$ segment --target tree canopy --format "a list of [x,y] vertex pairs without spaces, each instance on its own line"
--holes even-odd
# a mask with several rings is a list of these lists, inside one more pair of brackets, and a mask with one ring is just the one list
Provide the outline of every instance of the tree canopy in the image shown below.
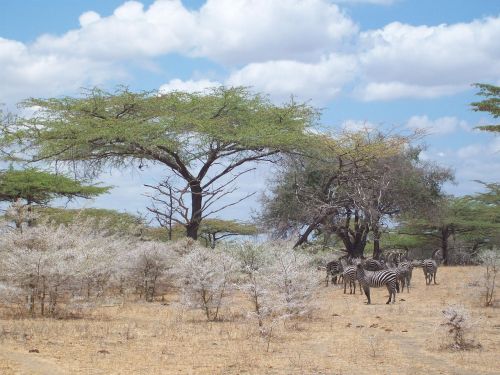
[[294,101],[281,105],[272,104],[267,97],[252,93],[246,88],[240,87],[230,88],[220,87],[198,93],[176,92],[163,93],[155,92],[132,92],[126,88],[120,88],[113,92],[107,92],[97,88],[88,90],[80,97],[72,97],[26,100],[22,105],[27,108],[39,108],[38,112],[32,117],[18,120],[15,127],[4,129],[0,144],[15,146],[22,153],[28,150],[32,161],[65,162],[88,175],[95,175],[107,166],[114,167],[137,166],[141,168],[154,164],[164,165],[166,174],[173,173],[185,185],[180,191],[188,190],[191,196],[189,221],[186,225],[187,235],[196,239],[203,215],[204,201],[220,193],[232,181],[249,169],[241,169],[242,164],[271,160],[278,152],[296,150],[306,142],[307,129],[314,125],[318,114],[314,108]]
[[[500,229],[500,201],[498,184],[484,184],[487,190],[486,192],[464,197],[446,197],[431,216],[421,217],[403,222],[399,232],[420,236],[425,236],[433,238],[437,241],[436,245],[441,249],[445,264],[451,262],[453,256],[460,251],[464,252],[467,257],[472,259],[477,255],[481,247],[498,245],[498,233]],[[466,249],[459,249],[460,245]]]
[[259,232],[256,226],[252,224],[239,222],[235,220],[209,219],[205,219],[201,225],[200,232],[201,237],[205,239],[207,245],[215,249],[216,242],[224,238],[236,236],[248,235],[255,235]]
[[339,148],[334,148],[327,158],[324,153],[322,158],[294,157],[288,159],[281,172],[275,175],[271,184],[271,194],[263,198],[264,209],[262,213],[262,219],[275,229],[278,236],[287,236],[291,234],[300,234],[296,246],[305,243],[311,234],[315,232],[325,235],[334,234],[341,240],[347,252],[353,256],[362,256],[371,232],[373,238],[374,256],[380,256],[380,239],[385,223],[404,214],[413,216],[427,211],[436,204],[442,195],[441,184],[452,177],[449,171],[423,162],[418,159],[420,150],[408,146],[408,139],[400,136],[389,136],[381,134],[359,133],[354,135],[357,142],[344,142],[345,148],[342,152]]
[[[500,116],[500,87],[494,85],[477,83],[473,85],[480,89],[477,95],[487,98],[478,102],[471,103],[474,111],[478,111],[485,112],[489,113],[495,120]],[[492,124],[476,127],[479,129],[484,131],[495,132],[500,132],[500,124]]]
[[4,171],[0,171],[0,200],[5,201],[14,201],[18,199],[23,199],[29,204],[46,204],[56,198],[65,197],[70,199],[75,198],[83,198],[88,199],[100,195],[109,191],[110,187],[102,187],[94,185],[84,185],[80,182],[63,175],[42,171],[35,168],[28,168],[21,170],[17,170],[10,168]]

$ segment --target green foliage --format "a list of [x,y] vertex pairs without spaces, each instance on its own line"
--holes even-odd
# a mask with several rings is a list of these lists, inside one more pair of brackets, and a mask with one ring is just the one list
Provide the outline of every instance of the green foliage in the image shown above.
[[29,151],[35,161],[45,160],[65,162],[72,166],[79,165],[78,172],[94,176],[107,166],[120,168],[136,164],[140,168],[153,164],[161,164],[185,183],[191,195],[191,214],[185,227],[188,235],[195,239],[207,205],[203,205],[202,200],[215,191],[219,194],[226,188],[223,177],[231,173],[233,181],[242,173],[234,170],[248,162],[269,161],[280,152],[303,150],[315,136],[307,130],[316,123],[318,112],[310,106],[292,101],[282,105],[275,105],[265,96],[252,93],[245,87],[219,87],[206,92],[191,93],[183,92],[132,92],[120,86],[114,93],[95,88],[85,91],[81,97],[72,97],[41,99],[29,99],[21,104],[26,108],[40,108],[33,117],[18,120],[15,127],[4,128],[0,140],[0,145],[14,149],[21,157]]
[[78,181],[74,180],[63,175],[58,175],[33,168],[29,168],[22,170],[15,170],[11,168],[7,170],[0,172],[0,200],[7,201],[13,201],[19,199],[24,199],[29,203],[46,204],[52,200],[59,197],[74,198],[78,197],[85,198],[91,198],[109,191],[110,187],[101,187],[93,185],[84,185]]
[[[470,103],[474,111],[488,112],[492,117],[496,119],[500,116],[500,87],[488,84],[483,84],[477,83],[473,85],[481,90],[476,94],[484,97],[487,99],[477,102]],[[489,125],[481,126],[477,127],[478,129],[491,132],[500,132],[500,124]]]
[[[292,102],[282,106],[276,106],[265,97],[251,93],[245,88],[229,88],[219,87],[208,93],[171,92],[162,95],[155,92],[132,92],[125,88],[120,88],[113,93],[96,88],[88,90],[80,98],[29,99],[22,103],[24,107],[37,107],[41,110],[32,118],[24,120],[17,131],[3,137],[5,141],[20,139],[36,147],[36,159],[45,158],[64,161],[87,161],[86,167],[97,168],[104,164],[121,165],[130,158],[144,161],[160,161],[176,170],[180,169],[177,158],[181,160],[186,167],[206,153],[206,148],[218,142],[224,151],[259,150],[263,148],[291,149],[297,147],[297,139],[303,137],[304,130],[313,123],[317,113],[309,106]],[[195,144],[199,151],[194,153],[189,151]]]
[[84,221],[88,220],[92,222],[97,226],[103,227],[114,233],[125,233],[130,234],[131,231],[138,232],[145,227],[142,219],[132,214],[113,210],[92,208],[80,209],[69,209],[49,207],[35,207],[34,212],[39,222],[50,222],[57,225],[62,224],[68,225],[77,221],[77,220]]

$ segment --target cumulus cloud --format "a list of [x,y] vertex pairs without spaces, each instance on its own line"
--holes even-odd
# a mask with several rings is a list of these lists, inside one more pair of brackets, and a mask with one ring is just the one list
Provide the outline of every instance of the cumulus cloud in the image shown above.
[[487,79],[493,79],[500,75],[500,37],[500,17],[450,25],[428,26],[413,26],[396,22],[390,24],[381,29],[360,33],[360,51],[359,56],[363,83],[358,91],[364,100],[386,100],[401,97],[430,98],[452,94],[466,89],[471,83]]
[[28,96],[49,95],[56,95],[77,90],[85,84],[99,84],[113,78],[123,78],[126,74],[124,70],[114,67],[107,63],[87,58],[35,53],[23,43],[6,39],[0,38],[0,87],[0,102],[11,104]]
[[209,0],[198,10],[188,10],[180,0],[157,0],[146,10],[141,2],[128,1],[116,9],[110,17],[103,17],[92,11],[80,15],[81,28],[70,31],[61,36],[45,35],[39,38],[34,46],[37,50],[98,57],[111,59],[124,58],[151,57],[173,52],[204,57],[223,63],[245,63],[277,58],[291,57],[308,59],[321,56],[329,48],[334,47],[358,31],[353,21],[342,13],[338,6],[325,0],[290,0],[285,2],[262,0]]
[[[209,0],[198,9],[189,9],[179,0],[156,0],[148,7],[137,1],[126,1],[107,17],[90,10],[79,16],[80,27],[60,35],[43,35],[30,45],[0,38],[0,78],[4,84],[0,90],[0,101],[34,95],[51,95],[65,93],[81,86],[96,84],[125,77],[127,63],[140,61],[143,66],[160,56],[175,54],[208,59],[224,66],[230,72],[223,83],[247,85],[281,98],[294,94],[318,103],[325,103],[341,91],[351,90],[354,97],[365,101],[388,100],[403,98],[435,98],[460,92],[469,88],[472,82],[495,82],[500,75],[500,17],[492,17],[458,24],[431,26],[416,26],[395,22],[378,29],[360,32],[356,23],[343,12],[336,3],[328,0],[298,0],[280,1],[258,0]],[[195,81],[178,82],[174,80],[167,84],[180,88],[198,87]],[[365,2],[389,4],[392,0],[349,0],[349,2]]]
[[250,64],[239,70],[232,73],[226,82],[230,85],[237,85],[252,86],[258,90],[268,93],[279,100],[297,93],[302,100],[312,99],[316,103],[324,102],[336,96],[345,84],[352,80],[356,70],[356,59],[352,56],[332,54],[316,63],[306,63],[289,60],[271,61],[263,63],[256,63]]
[[423,116],[413,116],[409,119],[407,123],[407,127],[413,130],[423,130],[430,134],[438,134],[440,135],[449,134],[461,129],[464,130],[469,130],[469,128],[466,121],[460,120],[458,118],[450,116],[441,117],[433,120],[424,114]]

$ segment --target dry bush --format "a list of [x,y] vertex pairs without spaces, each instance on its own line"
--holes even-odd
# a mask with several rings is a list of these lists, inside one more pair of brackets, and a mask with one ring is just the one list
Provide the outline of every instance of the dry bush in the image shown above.
[[468,311],[462,305],[451,305],[442,311],[443,317],[439,327],[442,329],[442,335],[444,342],[441,349],[462,350],[468,350],[481,347],[481,346],[468,337],[471,335],[474,325]]
[[485,306],[490,306],[494,305],[495,300],[496,282],[497,275],[500,270],[500,252],[496,249],[492,250],[488,250],[481,253],[479,257],[484,269],[484,273],[482,279],[480,283],[483,293],[484,303]]
[[167,251],[158,245],[139,242],[134,238],[110,233],[105,227],[105,222],[101,228],[88,220],[65,225],[54,226],[46,223],[20,230],[7,230],[0,239],[0,272],[6,277],[3,281],[17,296],[17,300],[24,299],[25,312],[29,315],[55,316],[68,315],[56,310],[79,311],[89,311],[93,306],[106,302],[107,294],[116,294],[115,287],[121,285],[125,279],[136,283],[139,277],[143,286],[147,279],[147,292],[154,295],[157,280],[168,267],[166,263]]
[[271,243],[256,245],[247,243],[239,245],[235,251],[236,256],[240,261],[242,273],[245,275],[238,285],[239,289],[245,293],[251,302],[252,310],[248,312],[248,316],[256,318],[262,335],[268,337],[272,334],[273,328],[278,322],[292,317],[308,315],[312,310],[312,294],[319,282],[317,273],[310,256],[293,250],[289,244],[283,243]]
[[125,263],[123,267],[124,271],[122,272],[123,284],[127,284],[133,287],[134,291],[138,292],[140,298],[144,297],[146,301],[151,302],[154,300],[160,283],[165,284],[171,276],[170,272],[178,260],[178,254],[165,243],[153,242],[140,242],[124,258]]
[[234,287],[232,281],[238,266],[237,262],[233,257],[226,253],[221,251],[198,247],[195,247],[185,256],[180,261],[176,269],[176,273],[181,291],[181,302],[184,306],[201,309],[205,314],[208,321],[212,321],[221,320],[220,311],[226,298]]

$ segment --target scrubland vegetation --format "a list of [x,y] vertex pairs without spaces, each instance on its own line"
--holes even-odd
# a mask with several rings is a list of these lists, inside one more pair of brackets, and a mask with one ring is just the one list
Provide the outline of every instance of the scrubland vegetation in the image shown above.
[[[0,131],[1,158],[12,165],[0,173],[0,200],[5,208],[0,228],[0,374],[162,374],[166,373],[343,374],[498,374],[500,318],[496,286],[500,259],[500,184],[477,181],[483,192],[461,197],[446,195],[442,186],[454,180],[453,171],[421,159],[420,135],[369,129],[337,132],[316,127],[320,112],[306,103],[289,102],[279,106],[245,88],[217,88],[204,92],[134,93],[123,87],[112,93],[94,88],[75,98],[29,99],[21,105],[38,110],[31,117],[3,116]],[[105,169],[144,168],[161,165],[166,175],[149,187],[151,203],[146,217],[110,210],[71,210],[49,206],[57,199],[89,199],[112,190],[91,182]],[[264,162],[274,169],[253,223],[221,219],[218,214],[256,193],[236,194],[238,179]],[[356,292],[346,293],[347,282],[360,285]],[[396,300],[385,303],[385,287]],[[345,282],[325,285],[325,272],[328,280]],[[237,235],[253,241],[232,240]]]
[[496,358],[499,354],[496,331],[500,325],[500,316],[496,308],[484,308],[484,285],[478,282],[488,272],[485,266],[450,267],[440,269],[440,284],[425,285],[422,270],[415,269],[410,293],[399,293],[395,305],[384,305],[386,291],[374,289],[372,305],[364,305],[364,296],[344,294],[339,285],[324,287],[324,271],[316,268],[324,255],[292,250],[290,243],[278,242],[258,245],[247,243],[226,244],[214,250],[188,240],[172,243],[162,243],[115,236],[83,221],[70,227],[42,225],[22,231],[7,230],[1,240],[1,281],[0,332],[2,373],[146,374],[157,373],[353,374],[394,373],[497,373]]

